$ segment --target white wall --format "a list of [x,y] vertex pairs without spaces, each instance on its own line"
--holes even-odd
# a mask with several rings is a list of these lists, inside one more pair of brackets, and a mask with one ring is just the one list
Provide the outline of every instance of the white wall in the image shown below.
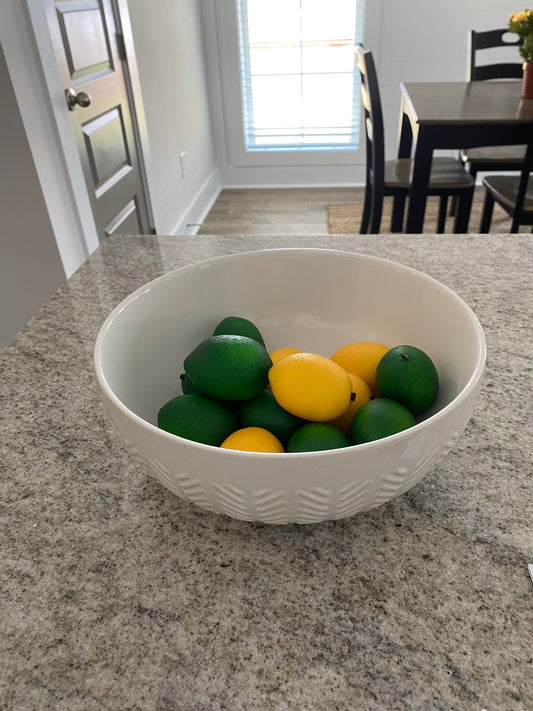
[[[465,81],[467,54],[467,32],[473,29],[479,31],[506,27],[510,12],[522,9],[501,0],[447,0],[441,3],[434,0],[381,0],[381,22],[378,47],[368,47],[376,52],[384,115],[388,155],[394,156],[398,126],[400,94],[399,83],[413,81]],[[509,57],[507,61],[522,61],[516,49],[504,50]],[[371,5],[373,0],[366,0]]]
[[[150,3],[145,0],[129,0],[129,9],[136,52],[150,147],[147,166],[156,229],[159,234],[194,233],[195,229],[186,225],[200,222],[218,193],[220,186],[212,140],[198,1],[194,0],[159,0]],[[185,176],[182,176],[179,157],[184,152]]]
[[[394,158],[398,128],[400,96],[399,83],[413,81],[464,81],[466,70],[467,34],[470,29],[482,30],[505,27],[511,11],[521,9],[500,0],[447,0],[441,3],[434,0],[366,0],[364,45],[374,53],[379,77],[385,124],[387,156]],[[229,161],[226,134],[232,127],[224,124],[223,102],[228,99],[223,92],[221,53],[231,40],[227,35],[223,36],[215,20],[214,5],[218,8],[230,0],[202,0],[204,30],[209,40],[206,56],[216,155],[221,173],[222,184],[226,186],[323,185],[364,184],[364,151],[348,166],[319,166],[315,169],[300,169],[284,166],[251,169],[234,165]],[[510,61],[521,61],[514,48],[509,50]]]

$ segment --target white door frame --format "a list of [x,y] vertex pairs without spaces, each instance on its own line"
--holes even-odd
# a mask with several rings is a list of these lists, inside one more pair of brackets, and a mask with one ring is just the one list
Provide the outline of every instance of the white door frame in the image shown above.
[[64,172],[64,177],[71,187],[74,211],[79,221],[80,231],[79,237],[87,254],[91,254],[99,243],[75,137],[71,125],[69,113],[65,103],[64,91],[55,57],[55,53],[47,19],[47,6],[40,0],[26,0],[30,19],[34,35],[34,39],[41,64],[43,76],[49,99],[47,107],[56,129],[55,135],[56,147],[62,159],[61,166]]

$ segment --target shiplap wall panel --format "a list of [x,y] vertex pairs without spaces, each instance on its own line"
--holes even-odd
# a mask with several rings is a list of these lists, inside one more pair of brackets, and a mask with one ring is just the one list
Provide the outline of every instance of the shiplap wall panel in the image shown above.
[[[465,78],[467,55],[467,34],[470,29],[483,30],[506,27],[510,12],[522,10],[522,6],[513,6],[498,0],[447,0],[443,3],[432,0],[381,0],[381,17],[378,47],[370,47],[376,54],[385,123],[387,155],[393,157],[395,153],[399,118],[400,82],[447,81],[461,81]],[[505,49],[506,61],[522,61],[515,48]],[[367,0],[367,12],[371,10],[373,0]]]

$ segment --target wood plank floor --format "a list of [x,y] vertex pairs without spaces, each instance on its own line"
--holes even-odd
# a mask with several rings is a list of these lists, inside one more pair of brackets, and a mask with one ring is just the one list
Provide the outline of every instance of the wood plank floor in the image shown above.
[[[300,234],[321,235],[328,235],[326,205],[331,204],[363,203],[364,188],[293,188],[259,189],[223,189],[199,229],[197,234],[226,235],[296,235]],[[482,200],[482,189],[478,187],[474,200]]]
[[297,234],[328,235],[326,205],[334,203],[349,203],[363,200],[363,188],[315,188],[279,189],[223,189],[197,234],[228,235],[292,235]]

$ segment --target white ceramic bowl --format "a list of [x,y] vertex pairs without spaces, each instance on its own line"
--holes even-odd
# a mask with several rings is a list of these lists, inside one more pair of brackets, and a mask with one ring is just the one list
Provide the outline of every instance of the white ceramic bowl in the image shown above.
[[[474,313],[452,290],[417,270],[378,258],[333,250],[293,248],[248,252],[211,259],[167,273],[135,291],[114,309],[101,327],[95,346],[95,368],[105,407],[120,439],[131,454],[144,463],[151,474],[174,493],[206,509],[240,519],[278,524],[315,522],[346,517],[376,507],[411,488],[448,453],[471,416],[484,367],[486,350],[483,331]],[[240,315],[253,321],[261,330],[269,351],[286,345],[330,356],[340,347],[354,341],[378,341],[390,346],[409,343],[427,351],[437,367],[441,384],[438,400],[425,419],[406,431],[374,442],[325,452],[278,454],[231,451],[196,443],[160,430],[156,425],[158,410],[167,400],[181,392],[179,378],[185,357],[226,315]]]

